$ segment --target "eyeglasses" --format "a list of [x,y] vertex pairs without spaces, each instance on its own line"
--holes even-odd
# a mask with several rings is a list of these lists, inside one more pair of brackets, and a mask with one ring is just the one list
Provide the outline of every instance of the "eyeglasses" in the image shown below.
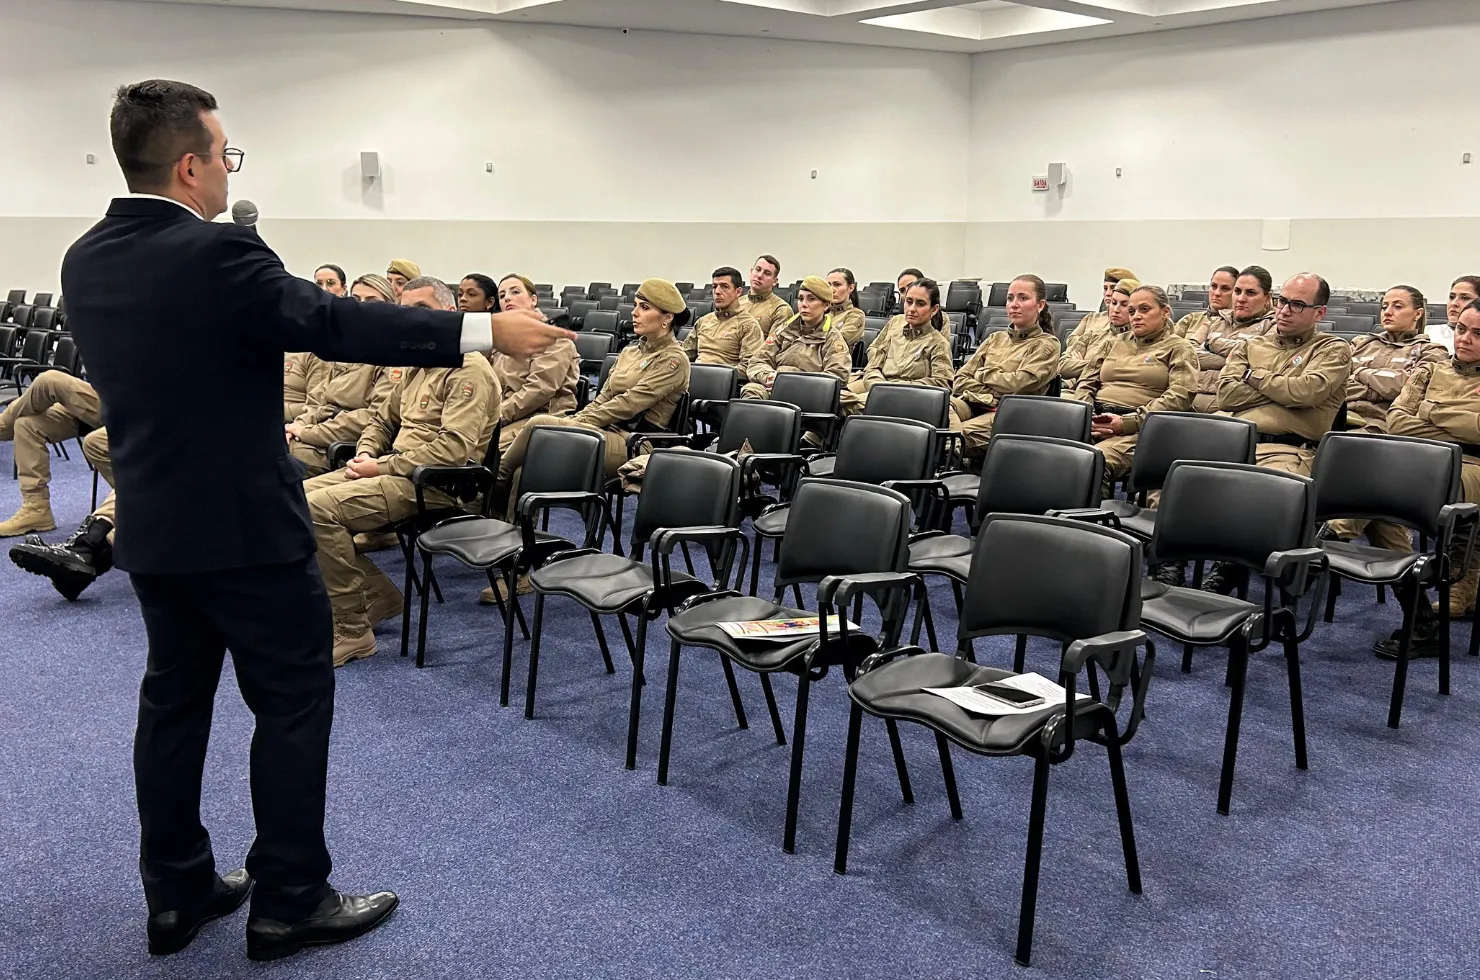
[[242,168],[245,154],[243,150],[232,148],[225,148],[222,152],[223,161],[227,171],[232,173],[239,172]]
[[1294,313],[1298,315],[1310,309],[1325,305],[1308,303],[1303,301],[1288,299],[1282,296],[1276,296],[1273,300],[1274,305],[1279,308],[1288,308]]

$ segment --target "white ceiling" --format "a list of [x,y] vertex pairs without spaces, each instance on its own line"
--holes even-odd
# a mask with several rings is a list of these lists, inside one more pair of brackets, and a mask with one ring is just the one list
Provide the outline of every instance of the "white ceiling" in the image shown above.
[[507,22],[835,42],[963,52],[977,52],[1056,43],[1095,37],[1141,33],[1407,0],[1016,0],[983,0],[961,4],[960,0],[149,0],[165,2],[385,14]]

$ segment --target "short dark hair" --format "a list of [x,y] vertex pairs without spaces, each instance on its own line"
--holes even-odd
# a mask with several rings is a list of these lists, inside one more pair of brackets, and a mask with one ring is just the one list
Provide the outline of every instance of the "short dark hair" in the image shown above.
[[1230,265],[1224,265],[1215,269],[1212,275],[1216,275],[1219,273],[1227,273],[1236,281],[1240,274],[1240,270],[1236,266]]
[[348,284],[345,272],[342,268],[334,264],[323,264],[316,268],[315,273],[327,269],[335,273],[341,285],[347,286]]
[[926,278],[923,272],[917,268],[911,267],[903,270],[895,277],[895,282],[907,275],[913,276],[917,280]]
[[[1310,274],[1318,283],[1317,293],[1315,299],[1315,305],[1320,306],[1327,305],[1330,299],[1331,293],[1331,289],[1329,284],[1323,277],[1314,274]],[[1423,304],[1422,295],[1418,293],[1418,303]],[[1412,291],[1417,294],[1417,289]]]
[[765,261],[773,266],[776,275],[779,277],[781,269],[781,265],[779,261],[775,256],[768,254],[763,254],[758,257],[756,261]]
[[182,82],[155,79],[122,86],[117,90],[110,118],[110,130],[113,149],[130,192],[141,193],[161,190],[168,185],[172,167],[185,153],[210,154],[210,132],[200,117],[203,112],[215,111],[218,107],[217,98],[202,89]]
[[471,272],[463,277],[461,281],[473,281],[484,294],[491,304],[495,312],[500,308],[497,283],[490,277],[481,273]]
[[715,270],[711,275],[711,279],[715,279],[728,278],[736,289],[744,288],[744,277],[738,270],[732,267],[722,267]]

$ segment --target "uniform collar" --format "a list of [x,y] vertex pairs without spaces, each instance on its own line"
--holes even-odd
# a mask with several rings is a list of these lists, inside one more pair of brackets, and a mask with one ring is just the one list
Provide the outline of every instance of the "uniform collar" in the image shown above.
[[670,333],[663,338],[639,337],[638,346],[643,353],[652,353],[660,351],[669,346],[678,344],[676,338]]
[[1240,327],[1244,327],[1249,326],[1270,317],[1273,311],[1272,307],[1264,310],[1255,316],[1248,319],[1240,319],[1231,312],[1231,307],[1228,315],[1231,322]]
[[1127,334],[1132,341],[1133,345],[1142,347],[1151,346],[1163,340],[1168,335],[1169,329],[1165,324],[1162,329],[1153,334],[1147,335],[1142,337],[1138,337],[1128,330]]
[[1276,327],[1266,336],[1272,336],[1278,346],[1287,348],[1302,347],[1312,340],[1317,333],[1317,327],[1313,326],[1303,334],[1291,335],[1285,335]]
[[1396,346],[1401,346],[1409,344],[1424,336],[1417,330],[1394,334],[1385,330],[1379,330],[1376,336],[1385,343]]
[[1110,329],[1116,336],[1128,334],[1130,327],[1129,320],[1123,325],[1116,325],[1113,321],[1109,321],[1107,316],[1107,321]]
[[808,326],[805,322],[800,313],[798,313],[792,323],[802,339],[809,339],[820,338],[831,328],[831,317],[827,315],[815,326]]
[[1470,363],[1461,362],[1458,358],[1451,358],[1451,364],[1454,369],[1459,375],[1467,377],[1473,377],[1480,376],[1480,362]]
[[738,298],[733,302],[729,308],[723,308],[715,307],[713,311],[720,320],[724,320],[732,317],[739,312],[739,305],[740,299]]
[[767,291],[763,294],[759,294],[752,288],[746,295],[749,300],[754,303],[759,303],[767,301],[774,297],[774,290]]
[[1010,326],[1006,331],[1013,340],[1018,341],[1024,341],[1042,334],[1043,332],[1041,326],[1035,322],[1024,329],[1020,331]]

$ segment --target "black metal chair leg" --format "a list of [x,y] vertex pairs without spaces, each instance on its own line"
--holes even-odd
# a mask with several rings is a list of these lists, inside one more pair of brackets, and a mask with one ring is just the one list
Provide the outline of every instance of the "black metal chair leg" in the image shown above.
[[938,731],[935,735],[938,755],[940,760],[943,778],[953,819],[962,820],[963,814],[952,762],[949,750],[949,741]]
[[1137,851],[1120,746],[1113,732],[1108,732],[1107,751],[1115,798],[1129,890],[1135,894],[1141,894],[1142,888]]
[[810,674],[804,665],[800,672],[794,720],[792,754],[789,778],[783,847],[785,853],[794,853],[805,742],[805,734],[810,687]]
[[409,626],[411,615],[411,599],[416,582],[414,571],[415,564],[414,555],[406,553],[403,547],[404,567],[402,624],[402,641],[400,653],[401,657],[407,657],[409,650]]
[[1101,694],[1098,674],[1091,663],[1087,671],[1087,686],[1090,697],[1096,701],[1101,701]]
[[1292,728],[1297,768],[1303,770],[1308,769],[1307,746],[1298,645],[1286,638],[1283,643],[1287,664],[1292,720]]
[[1392,729],[1400,728],[1400,718],[1405,690],[1413,632],[1415,627],[1417,604],[1422,598],[1423,590],[1415,584],[1411,587],[1411,598],[1403,603],[1404,618],[1400,632],[1398,653],[1396,663],[1387,724]]
[[1341,578],[1332,576],[1327,593],[1324,615],[1325,622],[1330,623],[1334,621],[1334,614],[1337,600],[1340,594],[1340,588]]
[[[419,670],[424,667],[427,623],[429,612],[429,592],[424,589],[421,594],[420,611],[417,634],[417,649],[416,666]],[[432,553],[424,553],[423,558],[423,580],[427,580],[431,573]],[[403,623],[403,630],[407,627]]]
[[[604,631],[599,616],[594,612],[589,612],[607,674],[613,674],[615,670]],[[537,632],[539,626],[539,622],[537,617],[535,626]]]
[[1384,585],[1380,584],[1376,586],[1377,604],[1386,604],[1386,589]]
[[[514,597],[506,614],[503,644],[503,652],[500,682],[500,705],[506,707],[509,702],[509,694],[513,644],[512,625],[508,615],[510,611],[518,609],[517,597]],[[512,597],[514,569],[506,569],[503,580],[507,583]],[[529,635],[525,630],[525,638],[528,639]]]
[[1450,586],[1446,577],[1441,576],[1438,590],[1440,659],[1439,668],[1439,693],[1447,696],[1450,692],[1450,654],[1451,622],[1449,612],[1449,596]]
[[[619,612],[617,617],[629,655],[629,659],[633,664],[639,683],[645,683],[645,679],[637,662],[638,655],[633,636],[628,626],[625,613]],[[643,626],[639,624],[639,630]]]
[[534,718],[534,704],[541,633],[545,596],[537,590],[535,594],[532,637],[531,635],[526,692],[525,719]]
[[751,585],[750,594],[758,597],[758,579],[759,575],[761,543],[762,539],[758,532],[753,537],[753,547],[751,555]]
[[445,601],[438,581],[434,573],[429,573],[424,578],[429,582],[436,601],[440,604]]
[[1193,646],[1190,644],[1183,644],[1183,652],[1181,670],[1184,673],[1190,673],[1192,668],[1193,658]]
[[1027,636],[1021,634],[1016,637],[1013,667],[1014,672],[1019,674],[1024,672],[1026,663],[1026,658]]
[[961,614],[961,611],[964,605],[964,596],[961,582],[953,578],[948,581],[950,582],[955,603],[955,608],[958,620]]
[[770,674],[762,673],[760,678],[765,698],[778,745],[783,747],[786,743],[786,738],[774,693],[770,680]]
[[1242,638],[1236,640],[1230,651],[1230,670],[1232,686],[1231,690],[1223,760],[1221,769],[1217,811],[1223,815],[1228,815],[1230,806],[1247,669],[1247,650]]
[[926,633],[931,650],[939,649],[936,631],[933,619],[933,610],[929,602],[928,591],[922,581],[918,586],[921,596],[921,605],[923,609],[923,616]]
[[863,711],[854,703],[851,707],[845,757],[845,764],[840,802],[838,825],[835,852],[834,869],[837,874],[845,874],[851,829],[851,820],[856,781],[857,766]]
[[664,713],[662,723],[657,779],[658,785],[666,785],[671,746],[673,721],[681,646],[678,641],[672,640],[670,647],[670,656],[666,684]]
[[643,671],[649,618],[646,614],[646,609],[641,609],[638,614],[637,636],[634,651],[627,743],[626,769],[635,770],[640,712],[641,691],[644,686]]
[[922,583],[917,587],[914,619],[912,627],[910,643],[917,646],[919,643],[925,610],[929,602],[928,591]]
[[800,586],[799,583],[793,583],[792,587],[795,600],[796,600],[797,608],[801,609],[805,609],[805,601],[800,590]]
[[736,718],[738,728],[743,730],[748,729],[748,720],[738,687],[734,671],[728,657],[721,655],[720,660],[725,676]]
[[507,568],[505,574],[506,588],[514,616],[519,626],[523,639],[528,640],[530,636],[529,628],[526,622],[518,596],[517,588],[518,570],[516,565]]
[[892,719],[886,719],[886,726],[893,756],[903,801],[907,805],[913,805],[914,801],[910,780],[899,734],[897,723]]
[[1030,961],[1045,816],[1049,769],[1049,762],[1045,756],[1039,756],[1035,761],[1035,767],[1020,909],[1020,913],[1015,962],[1028,967]]

